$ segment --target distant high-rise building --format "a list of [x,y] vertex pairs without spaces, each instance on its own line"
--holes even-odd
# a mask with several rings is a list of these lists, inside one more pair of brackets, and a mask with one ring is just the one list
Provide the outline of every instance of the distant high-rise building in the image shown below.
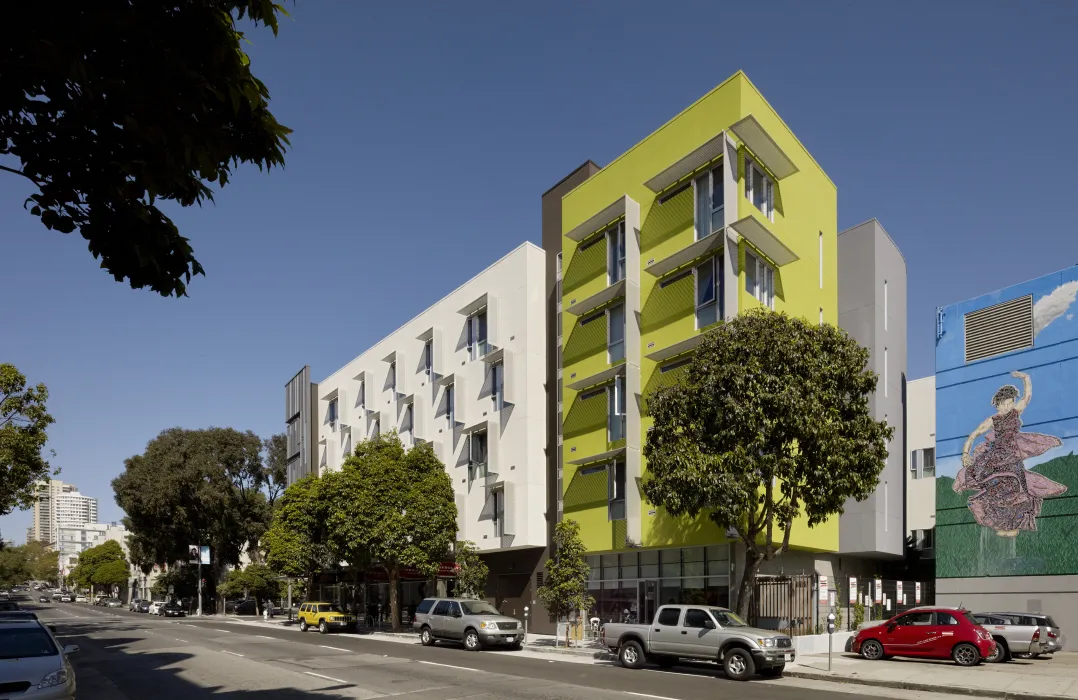
[[27,530],[27,539],[51,543],[56,543],[58,539],[58,528],[63,527],[75,527],[97,521],[98,514],[97,499],[81,495],[77,486],[56,480],[38,482],[37,499],[33,507],[33,518],[31,527]]

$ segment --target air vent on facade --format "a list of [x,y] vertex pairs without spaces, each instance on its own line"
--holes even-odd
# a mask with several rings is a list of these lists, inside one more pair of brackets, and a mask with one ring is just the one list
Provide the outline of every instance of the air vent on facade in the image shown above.
[[1015,299],[969,313],[965,315],[965,361],[970,362],[1033,346],[1033,310],[1032,295]]
[[544,571],[539,571],[535,573],[536,581],[536,587],[539,588],[543,587],[544,583]]

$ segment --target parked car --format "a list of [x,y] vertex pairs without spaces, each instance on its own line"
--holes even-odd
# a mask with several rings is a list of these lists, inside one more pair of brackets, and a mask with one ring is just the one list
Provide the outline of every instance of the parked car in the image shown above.
[[142,602],[140,598],[134,598],[129,602],[128,607],[129,611],[133,612],[137,612],[138,605]]
[[164,606],[168,601],[161,600],[159,601],[151,601],[148,608],[148,613],[151,615],[155,615],[159,614],[160,608]]
[[355,631],[357,620],[355,616],[344,613],[337,605],[325,602],[307,602],[300,605],[297,615],[299,622],[300,631],[306,632],[310,627],[316,627],[321,634],[326,634],[333,630]]
[[750,627],[734,612],[721,607],[683,605],[665,605],[658,609],[653,625],[608,623],[602,628],[601,637],[603,644],[616,653],[622,666],[631,669],[640,668],[649,660],[663,667],[672,667],[680,659],[716,661],[721,664],[727,677],[743,682],[756,674],[772,678],[781,676],[786,664],[794,662],[795,654],[790,637],[773,631]]
[[16,611],[20,609],[18,604],[14,600],[8,599],[0,599],[0,612],[12,611]]
[[248,599],[237,601],[230,601],[226,602],[225,609],[226,614],[245,615],[253,615],[257,614],[257,602],[253,599]]
[[996,641],[967,610],[957,608],[935,607],[920,607],[896,616],[881,624],[859,630],[851,646],[851,651],[869,660],[878,660],[893,656],[945,659],[951,659],[960,666],[975,666],[995,653]]
[[51,602],[51,598],[49,596],[45,595],[41,595],[38,599],[39,603],[47,603]]
[[21,618],[0,619],[0,647],[3,651],[3,659],[16,659],[15,663],[0,663],[0,685],[5,695],[13,693],[41,700],[69,700],[75,697],[76,684],[74,670],[66,656],[79,652],[77,645],[61,646],[49,628],[35,619]]
[[1044,652],[1047,635],[1047,628],[1041,625],[1037,619],[1028,615],[993,613],[974,613],[973,618],[992,635],[997,645],[991,656],[985,658],[986,662],[995,663],[1008,661],[1016,654],[1036,656]]
[[107,594],[102,594],[98,593],[93,598],[93,606],[103,606],[108,598]]
[[108,599],[102,604],[108,608],[120,608],[124,605],[122,601],[118,598],[113,597]]
[[1017,626],[1031,631],[1035,628],[1040,630],[1040,649],[1031,648],[1030,650],[1018,649],[1011,647],[1009,656],[1020,658],[1035,658],[1039,655],[1053,653],[1062,649],[1064,639],[1061,631],[1049,615],[1035,613],[1005,612],[974,613],[975,618],[990,618],[994,621],[983,625],[996,637],[996,631],[992,627],[1000,625]]
[[75,597],[74,602],[77,603],[87,603],[89,602],[87,596],[79,594]]
[[136,612],[141,613],[149,613],[152,603],[148,600],[141,600],[136,608]]
[[174,602],[170,602],[163,605],[158,606],[157,611],[158,615],[166,617],[184,617],[186,613],[183,607],[178,603]]
[[1033,613],[1032,616],[1038,620],[1039,624],[1045,627],[1047,631],[1047,641],[1045,647],[1045,653],[1051,654],[1063,650],[1065,643],[1065,637],[1061,629],[1050,615],[1037,613]]
[[519,620],[502,614],[493,606],[485,601],[470,599],[448,599],[426,598],[417,606],[413,627],[419,634],[423,644],[429,646],[440,640],[462,642],[466,650],[475,651],[487,646],[507,646],[513,649],[519,649],[523,641],[522,634],[523,626]]

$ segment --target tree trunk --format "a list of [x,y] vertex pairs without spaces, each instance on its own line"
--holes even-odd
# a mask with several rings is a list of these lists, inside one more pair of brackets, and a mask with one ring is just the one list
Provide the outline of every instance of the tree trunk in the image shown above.
[[738,590],[737,601],[737,614],[748,622],[750,615],[750,603],[756,575],[763,560],[759,552],[754,549],[747,547],[745,553],[745,562]]
[[394,632],[400,632],[401,627],[399,605],[398,586],[399,571],[397,565],[386,565],[389,582],[389,597],[391,621],[391,630]]

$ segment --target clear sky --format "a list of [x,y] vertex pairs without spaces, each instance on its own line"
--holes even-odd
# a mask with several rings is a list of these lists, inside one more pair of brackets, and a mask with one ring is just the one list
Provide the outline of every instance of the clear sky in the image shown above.
[[[1078,2],[680,2],[343,2],[299,0],[275,40],[268,30],[250,34],[253,68],[270,88],[275,116],[295,130],[284,170],[241,169],[213,206],[179,212],[175,218],[208,272],[189,286],[190,299],[169,300],[113,282],[90,257],[81,238],[47,231],[20,206],[30,192],[19,177],[0,175],[0,357],[49,387],[54,463],[84,494],[99,497],[101,520],[120,519],[109,484],[128,458],[166,427],[232,426],[266,435],[284,430],[283,384],[306,363],[317,381],[526,239],[540,244],[540,195],[587,158],[606,164],[740,68],[744,70],[838,185],[840,230],[876,216],[901,248],[908,265],[909,378],[932,373],[934,308],[1078,262],[1072,209],[1078,177],[1075,111],[1078,101]],[[29,513],[0,517],[3,535],[22,542]]]

